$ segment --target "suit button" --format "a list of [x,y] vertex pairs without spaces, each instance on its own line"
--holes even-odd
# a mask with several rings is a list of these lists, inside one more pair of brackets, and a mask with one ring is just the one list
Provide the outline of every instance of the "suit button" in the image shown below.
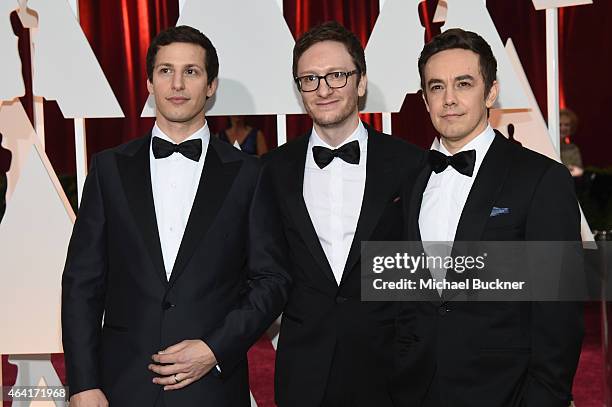
[[340,304],[345,302],[349,299],[348,298],[340,296],[337,296],[335,300],[337,304]]
[[443,316],[444,315],[451,311],[447,304],[442,304],[438,309],[438,311],[439,315]]
[[174,307],[176,305],[166,301],[162,303],[162,308],[163,310],[167,310]]

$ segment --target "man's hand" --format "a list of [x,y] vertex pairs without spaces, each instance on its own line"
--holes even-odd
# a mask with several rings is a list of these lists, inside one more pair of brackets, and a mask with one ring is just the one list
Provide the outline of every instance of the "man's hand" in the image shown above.
[[164,385],[164,390],[174,390],[182,388],[198,380],[210,371],[217,363],[216,357],[206,343],[201,340],[185,340],[151,356],[155,364],[149,365],[149,369],[161,376],[153,379],[154,383]]
[[108,401],[103,393],[100,389],[90,389],[78,393],[71,396],[69,403],[70,407],[108,407],[109,405]]

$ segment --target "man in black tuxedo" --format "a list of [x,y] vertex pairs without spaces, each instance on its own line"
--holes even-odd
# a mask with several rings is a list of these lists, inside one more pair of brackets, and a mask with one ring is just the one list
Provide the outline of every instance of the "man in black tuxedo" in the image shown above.
[[[498,94],[495,57],[486,41],[476,33],[451,28],[425,45],[418,61],[424,100],[434,126],[440,135],[432,147],[429,163],[419,176],[406,205],[407,241],[580,241],[580,217],[570,175],[563,165],[511,142],[488,124],[488,113]],[[448,407],[490,407],[513,406],[538,407],[567,407],[571,400],[571,387],[579,355],[583,331],[581,306],[567,302],[448,302],[443,292],[440,301],[405,304],[402,318],[398,324],[398,363],[402,370],[397,382],[401,393],[397,406]]]
[[392,371],[391,349],[395,332],[394,320],[397,314],[397,305],[392,303],[361,303],[360,298],[360,247],[363,240],[398,240],[401,236],[402,215],[400,197],[402,180],[414,177],[425,156],[421,150],[400,140],[378,132],[361,122],[358,115],[358,100],[365,95],[367,83],[364,50],[355,35],[336,22],[329,22],[311,29],[296,42],[293,54],[293,74],[305,108],[314,122],[312,131],[265,155],[264,173],[270,174],[292,259],[292,290],[282,321],[277,351],[275,386],[276,403],[281,407],[346,406],[387,406],[391,403],[386,382]]
[[260,162],[211,136],[204,114],[205,103],[216,91],[218,67],[217,52],[208,38],[192,27],[180,26],[160,33],[152,42],[147,55],[148,88],[157,103],[156,123],[150,134],[94,156],[70,244],[62,284],[62,325],[67,371],[72,407],[105,406],[143,406],[192,407],[250,406],[246,352],[281,311],[286,301],[289,282],[282,227],[266,181],[261,179]]

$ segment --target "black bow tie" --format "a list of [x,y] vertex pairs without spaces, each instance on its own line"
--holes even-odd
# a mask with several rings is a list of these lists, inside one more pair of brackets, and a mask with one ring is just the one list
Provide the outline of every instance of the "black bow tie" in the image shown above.
[[476,150],[470,150],[457,153],[451,156],[448,156],[435,150],[430,150],[429,155],[429,162],[433,170],[437,173],[444,171],[449,165],[462,174],[471,177],[473,173],[476,159]]
[[165,158],[177,152],[181,154],[187,158],[197,162],[199,160],[202,153],[202,139],[196,139],[185,141],[179,144],[175,144],[157,137],[153,137],[152,144],[152,148],[155,159]]
[[314,160],[321,169],[325,167],[336,157],[338,157],[348,163],[353,164],[358,164],[360,159],[360,153],[359,142],[355,140],[336,149],[331,149],[320,146],[315,146],[312,148]]

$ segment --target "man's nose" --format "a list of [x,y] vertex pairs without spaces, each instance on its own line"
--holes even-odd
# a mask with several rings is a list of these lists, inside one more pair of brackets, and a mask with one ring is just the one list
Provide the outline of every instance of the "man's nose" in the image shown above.
[[184,89],[184,78],[182,72],[175,72],[172,79],[172,86],[173,90],[180,90]]
[[319,85],[317,89],[317,95],[322,96],[320,97],[325,97],[332,93],[334,89],[330,87],[327,83],[324,77],[319,79],[320,80]]
[[456,98],[455,89],[452,87],[448,87],[445,89],[444,96],[444,105],[447,106],[451,106],[455,104],[456,104]]

